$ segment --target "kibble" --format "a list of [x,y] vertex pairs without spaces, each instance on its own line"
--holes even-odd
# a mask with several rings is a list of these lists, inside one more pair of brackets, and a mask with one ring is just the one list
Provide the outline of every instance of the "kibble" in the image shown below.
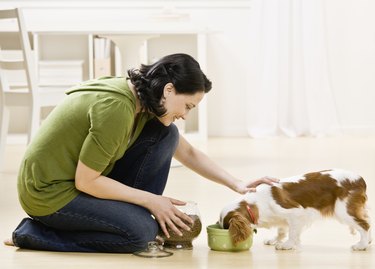
[[198,215],[188,215],[194,222],[190,226],[191,230],[190,231],[182,230],[181,231],[183,235],[181,236],[177,234],[173,231],[168,228],[168,231],[170,235],[170,238],[163,237],[165,241],[164,243],[164,247],[178,249],[190,249],[193,247],[192,244],[193,239],[197,237],[200,233],[202,228],[202,224]]

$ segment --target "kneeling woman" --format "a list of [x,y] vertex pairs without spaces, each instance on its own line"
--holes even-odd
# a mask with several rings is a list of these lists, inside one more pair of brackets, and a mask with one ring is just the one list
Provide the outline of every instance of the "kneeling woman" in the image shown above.
[[270,182],[269,178],[248,182],[242,182],[214,164],[207,156],[190,145],[179,133],[173,122],[178,119],[185,119],[190,110],[196,107],[211,87],[211,83],[201,70],[199,65],[191,56],[184,54],[172,54],[151,65],[143,65],[138,69],[128,70],[128,77],[106,77],[85,82],[67,91],[67,98],[51,112],[28,147],[21,165],[18,180],[19,200],[24,210],[31,217],[23,219],[13,233],[12,239],[5,242],[21,248],[58,251],[103,252],[117,252],[128,253],[142,249],[157,236],[159,229],[168,237],[168,228],[179,234],[190,227],[186,224],[193,221],[174,206],[185,204],[181,201],[162,196],[168,176],[172,157],[206,178],[227,186],[236,192],[243,193],[263,182]]

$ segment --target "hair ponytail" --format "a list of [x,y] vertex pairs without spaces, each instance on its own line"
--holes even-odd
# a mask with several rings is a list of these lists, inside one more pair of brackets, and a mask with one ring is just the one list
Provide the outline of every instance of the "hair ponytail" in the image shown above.
[[164,57],[153,64],[149,65],[142,64],[139,69],[131,69],[127,71],[130,81],[134,85],[142,107],[145,111],[153,113],[157,116],[161,116],[165,114],[166,110],[160,101],[163,95],[164,88],[167,83],[172,83],[176,90],[177,94],[194,94],[201,91],[206,93],[210,91],[212,85],[200,68],[198,62],[192,57],[186,54],[173,54]]

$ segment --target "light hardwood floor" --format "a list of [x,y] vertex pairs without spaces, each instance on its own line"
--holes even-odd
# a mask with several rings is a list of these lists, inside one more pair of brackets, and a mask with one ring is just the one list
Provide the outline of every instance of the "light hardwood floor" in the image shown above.
[[[172,168],[165,195],[184,200],[193,200],[197,202],[204,228],[198,238],[193,242],[194,250],[175,251],[173,256],[167,258],[153,259],[140,258],[130,254],[104,254],[62,253],[22,250],[12,247],[0,246],[0,268],[4,269],[87,268],[93,269],[100,268],[208,268],[307,268],[315,269],[320,268],[359,268],[364,269],[375,268],[375,257],[374,246],[364,252],[352,252],[349,247],[360,237],[351,235],[347,227],[333,220],[323,220],[315,223],[302,235],[302,248],[297,251],[275,251],[273,247],[264,246],[262,242],[273,234],[274,230],[259,229],[254,238],[254,243],[249,252],[232,253],[211,251],[207,245],[207,235],[205,227],[217,221],[218,215],[223,205],[235,198],[237,194],[226,188],[205,180],[183,167]],[[341,137],[289,139],[285,138],[265,139],[233,138],[211,138],[206,145],[197,145],[217,162],[239,178],[250,179],[268,175],[278,177],[284,177],[333,167],[352,170],[362,175],[367,180],[369,204],[373,205],[375,201],[375,136],[365,136],[357,137],[339,136]],[[16,190],[16,179],[18,166],[26,146],[21,145],[8,145],[5,169],[0,174],[1,189],[0,204],[0,238],[7,238],[25,214],[18,204]]]

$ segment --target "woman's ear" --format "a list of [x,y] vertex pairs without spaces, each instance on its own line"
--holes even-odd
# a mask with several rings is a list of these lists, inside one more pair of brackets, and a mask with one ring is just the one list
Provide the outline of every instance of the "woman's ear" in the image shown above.
[[164,96],[165,97],[171,94],[171,93],[174,89],[174,87],[172,83],[167,83],[164,87],[164,88],[163,92]]

